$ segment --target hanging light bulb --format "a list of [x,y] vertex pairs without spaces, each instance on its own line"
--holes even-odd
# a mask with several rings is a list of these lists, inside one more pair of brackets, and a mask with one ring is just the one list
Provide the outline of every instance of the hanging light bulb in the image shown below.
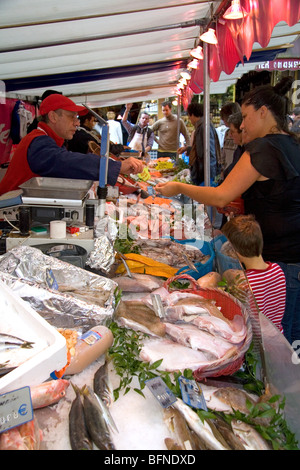
[[182,83],[183,85],[187,85],[187,79],[183,77],[181,77],[179,81],[179,83]]
[[190,51],[190,55],[196,59],[199,60],[203,60],[203,50],[201,46],[199,46],[195,48]]
[[211,44],[217,44],[218,42],[215,32],[215,30],[211,28],[209,28],[208,31],[207,31],[200,36],[200,39],[205,42]]
[[231,2],[231,6],[227,9],[223,16],[223,18],[231,20],[234,19],[240,19],[247,15],[247,13],[244,8],[242,8],[240,4],[240,0],[232,0]]
[[182,77],[187,80],[190,80],[191,78],[191,76],[189,72],[185,71],[181,72],[181,77]]
[[194,59],[192,61],[188,63],[187,68],[190,69],[197,69],[198,67],[198,60]]

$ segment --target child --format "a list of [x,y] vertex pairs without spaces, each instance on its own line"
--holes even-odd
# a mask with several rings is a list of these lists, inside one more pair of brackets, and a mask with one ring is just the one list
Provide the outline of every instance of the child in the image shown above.
[[252,215],[240,215],[230,220],[222,227],[222,231],[235,250],[240,261],[245,267],[245,272],[260,311],[283,332],[281,323],[285,309],[286,293],[286,281],[285,276],[281,268],[277,263],[265,262],[262,256],[263,242],[263,238],[260,226]]

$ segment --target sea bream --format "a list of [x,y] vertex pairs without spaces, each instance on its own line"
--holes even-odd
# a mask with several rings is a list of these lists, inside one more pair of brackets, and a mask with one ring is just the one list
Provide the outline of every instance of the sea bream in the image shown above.
[[253,426],[242,421],[238,420],[232,420],[231,425],[234,433],[241,441],[246,450],[272,450],[269,444]]
[[222,412],[229,414],[233,413],[234,410],[237,410],[248,416],[249,410],[247,403],[248,401],[251,405],[255,405],[258,402],[259,398],[258,396],[249,393],[244,390],[230,386],[222,387],[216,387],[201,383],[200,385],[207,407],[212,410]]

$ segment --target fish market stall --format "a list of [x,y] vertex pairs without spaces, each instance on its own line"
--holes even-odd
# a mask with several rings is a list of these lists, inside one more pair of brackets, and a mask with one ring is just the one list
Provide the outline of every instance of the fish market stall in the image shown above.
[[[203,206],[186,201],[161,199],[157,205],[154,196],[149,199],[128,194],[124,200],[106,202],[106,217],[95,225],[95,244],[87,259],[87,270],[43,253],[40,249],[29,246],[15,247],[0,257],[0,287],[32,311],[59,337],[64,350],[64,360],[55,362],[45,374],[36,373],[33,381],[23,378],[30,389],[34,418],[15,428],[0,432],[0,449],[20,449],[24,448],[52,450],[86,449],[127,450],[202,450],[295,449],[299,438],[299,421],[294,410],[299,408],[299,382],[298,361],[281,333],[266,319],[261,317],[251,296],[246,290],[242,267],[237,265],[224,240],[215,236]],[[1,365],[0,394],[10,392],[11,374],[19,372],[24,365],[13,364],[13,370],[8,369],[7,356]],[[38,343],[37,339],[24,334],[24,340]],[[0,331],[6,333],[20,335],[20,331]],[[283,417],[282,412],[284,396],[286,400]]]

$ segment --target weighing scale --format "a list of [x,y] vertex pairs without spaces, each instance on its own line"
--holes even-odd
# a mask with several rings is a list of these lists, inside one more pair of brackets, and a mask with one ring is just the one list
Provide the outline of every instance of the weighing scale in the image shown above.
[[31,216],[30,236],[23,236],[12,231],[6,239],[6,249],[8,250],[21,244],[31,246],[40,244],[59,243],[70,243],[82,246],[88,253],[93,249],[94,243],[94,238],[93,229],[88,230],[74,234],[68,232],[66,238],[58,239],[50,239],[49,228],[49,222],[52,220],[65,220],[68,224],[85,226],[85,213],[87,203],[95,205],[99,204],[98,200],[88,200],[88,193],[94,182],[90,180],[65,179],[59,178],[37,177],[31,179],[19,187],[23,190],[22,199],[22,208],[29,208]]

